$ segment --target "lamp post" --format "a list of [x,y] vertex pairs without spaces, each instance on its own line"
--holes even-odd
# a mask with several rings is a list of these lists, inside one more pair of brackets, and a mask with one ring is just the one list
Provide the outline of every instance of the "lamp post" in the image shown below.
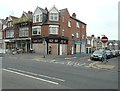
[[45,45],[46,43],[44,35],[43,37],[43,43],[44,49],[43,58],[45,58]]

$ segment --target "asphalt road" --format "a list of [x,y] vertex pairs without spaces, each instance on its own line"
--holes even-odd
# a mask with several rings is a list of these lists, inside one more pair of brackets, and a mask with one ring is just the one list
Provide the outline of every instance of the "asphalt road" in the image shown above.
[[[49,61],[52,59],[45,59],[39,58],[43,61],[36,61],[34,57],[28,55],[28,57],[24,57],[21,55],[6,55],[3,57],[2,64],[3,68],[2,73],[3,71],[2,83],[3,89],[118,89],[118,72],[116,71],[111,71],[95,69],[88,68],[84,66],[74,67],[76,66],[68,65],[58,64],[50,62],[42,62],[46,60]],[[56,59],[55,59],[56,61],[58,60]]]

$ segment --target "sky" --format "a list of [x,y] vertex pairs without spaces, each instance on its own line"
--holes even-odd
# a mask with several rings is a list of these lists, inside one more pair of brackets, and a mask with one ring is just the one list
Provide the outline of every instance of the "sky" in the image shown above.
[[36,8],[38,6],[44,9],[46,7],[47,7],[49,11],[53,6],[54,5],[56,6],[58,10],[62,9],[67,8],[71,16],[73,14],[71,13],[76,13],[76,18],[82,21],[87,24],[87,36],[91,36],[93,33],[97,38],[98,36],[102,37],[102,35],[106,35],[107,36],[109,40],[118,40],[118,4],[119,0],[1,0],[0,3],[0,18],[4,19],[10,15],[16,16],[17,17],[21,17],[23,11],[30,11],[34,12],[34,11]]

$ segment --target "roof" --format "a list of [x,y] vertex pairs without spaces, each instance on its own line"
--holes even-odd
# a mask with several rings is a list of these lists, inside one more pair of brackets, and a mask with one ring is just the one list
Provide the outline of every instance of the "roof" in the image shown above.
[[[63,13],[68,10],[67,9],[67,8],[59,10],[60,12],[60,14],[61,16],[65,14]],[[71,16],[69,17],[75,20],[84,24],[87,25],[87,24],[83,22],[78,19],[75,18]],[[69,12],[68,11],[68,13],[69,13]]]
[[38,7],[43,13],[47,14],[47,10],[43,9],[39,7]]
[[60,12],[60,14],[61,16],[65,14],[63,13],[68,9],[67,8],[59,10]]
[[0,21],[3,23],[1,24],[6,24],[6,20],[2,19],[0,19]]
[[22,13],[25,14],[27,18],[33,19],[31,18],[33,18],[32,14],[24,12]]
[[14,20],[14,19],[18,19],[20,18],[13,16],[9,16]]
[[75,20],[84,24],[87,25],[87,24],[83,22],[78,19],[75,18],[71,16],[69,17]]

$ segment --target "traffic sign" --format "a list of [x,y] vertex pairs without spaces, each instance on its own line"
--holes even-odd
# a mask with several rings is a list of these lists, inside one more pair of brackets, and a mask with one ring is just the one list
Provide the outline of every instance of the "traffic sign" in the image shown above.
[[104,35],[101,39],[101,42],[105,43],[108,42],[108,38],[105,36]]

